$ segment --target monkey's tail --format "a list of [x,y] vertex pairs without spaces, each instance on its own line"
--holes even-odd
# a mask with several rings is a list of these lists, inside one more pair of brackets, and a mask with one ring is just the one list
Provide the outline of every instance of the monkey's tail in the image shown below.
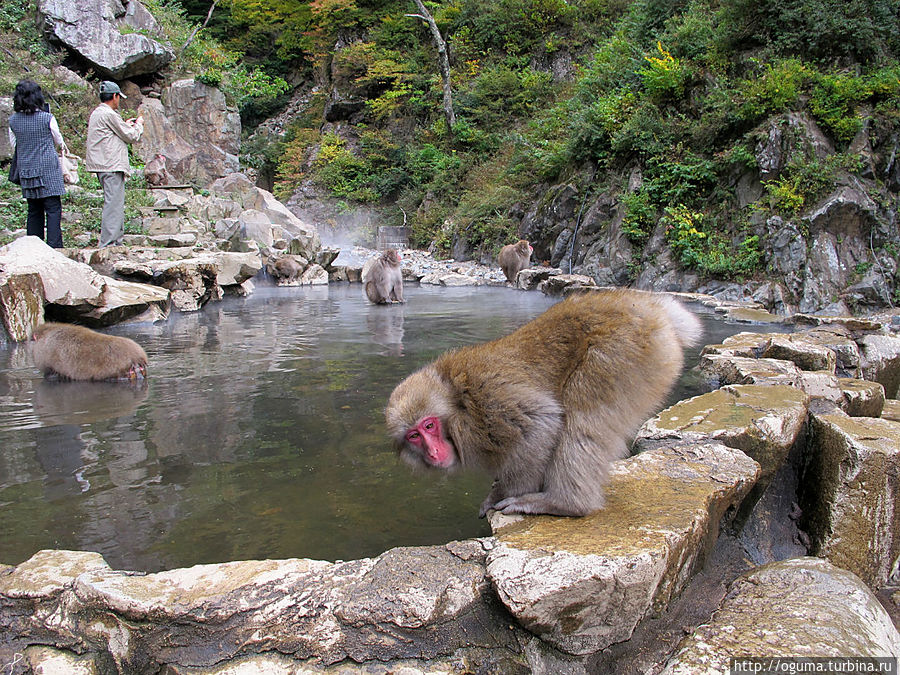
[[703,329],[702,324],[697,316],[682,304],[673,298],[665,296],[664,301],[666,311],[680,343],[683,348],[693,346],[699,343],[703,335]]

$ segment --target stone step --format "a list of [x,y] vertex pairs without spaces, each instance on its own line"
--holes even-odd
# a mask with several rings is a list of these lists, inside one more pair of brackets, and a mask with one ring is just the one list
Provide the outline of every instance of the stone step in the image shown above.
[[605,509],[581,518],[530,517],[490,515],[497,543],[488,556],[488,573],[503,603],[519,622],[547,642],[568,654],[585,655],[628,639],[639,621],[651,610],[662,611],[698,569],[717,538],[722,515],[740,503],[758,478],[759,465],[742,452],[714,442],[654,449],[615,464],[610,475]]

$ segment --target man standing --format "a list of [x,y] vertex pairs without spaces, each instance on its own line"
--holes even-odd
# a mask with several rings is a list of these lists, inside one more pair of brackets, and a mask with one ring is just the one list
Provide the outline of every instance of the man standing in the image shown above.
[[100,83],[99,96],[101,102],[91,114],[88,126],[85,165],[87,170],[96,173],[103,188],[104,199],[99,247],[121,243],[124,233],[124,205],[126,173],[130,171],[127,145],[138,140],[143,132],[143,120],[141,115],[134,120],[124,121],[118,112],[121,98],[125,98],[116,82],[104,81]]

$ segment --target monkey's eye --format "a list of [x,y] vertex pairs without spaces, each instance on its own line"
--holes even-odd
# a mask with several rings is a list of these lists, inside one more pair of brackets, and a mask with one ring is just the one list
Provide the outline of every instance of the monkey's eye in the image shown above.
[[429,431],[433,430],[435,426],[435,424],[433,420],[429,420],[424,423],[424,428]]
[[415,442],[419,440],[420,436],[420,432],[414,430],[407,433],[406,437],[407,441]]

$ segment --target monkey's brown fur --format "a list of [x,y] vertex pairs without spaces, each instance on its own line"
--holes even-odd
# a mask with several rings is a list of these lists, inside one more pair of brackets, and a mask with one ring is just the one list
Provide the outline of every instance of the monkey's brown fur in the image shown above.
[[376,261],[369,267],[363,280],[366,295],[371,302],[377,304],[389,303],[394,301],[403,303],[401,260],[400,254],[394,249],[386,249]]
[[94,380],[139,379],[145,377],[148,359],[145,352],[136,342],[125,337],[106,335],[81,326],[51,322],[42,324],[35,329],[32,354],[35,365],[47,376],[57,376],[64,379],[77,380]]
[[296,280],[302,276],[303,269],[298,261],[290,255],[285,255],[269,261],[267,266],[267,270],[271,276],[277,280],[284,279],[290,281]]
[[498,256],[498,263],[503,271],[508,281],[514,283],[519,272],[528,267],[532,250],[528,241],[523,239],[515,243],[504,246],[501,250]]
[[436,417],[444,430],[460,467],[477,466],[491,473],[497,481],[480,508],[482,516],[492,507],[507,513],[541,513],[575,516],[586,514],[604,506],[603,486],[610,462],[628,455],[626,442],[642,422],[662,404],[683,368],[683,347],[697,342],[703,329],[695,316],[670,297],[632,290],[612,290],[569,297],[505,338],[449,352],[402,381],[391,395],[386,412],[387,425],[401,457],[414,466],[428,466],[421,452],[406,437],[423,418]]

